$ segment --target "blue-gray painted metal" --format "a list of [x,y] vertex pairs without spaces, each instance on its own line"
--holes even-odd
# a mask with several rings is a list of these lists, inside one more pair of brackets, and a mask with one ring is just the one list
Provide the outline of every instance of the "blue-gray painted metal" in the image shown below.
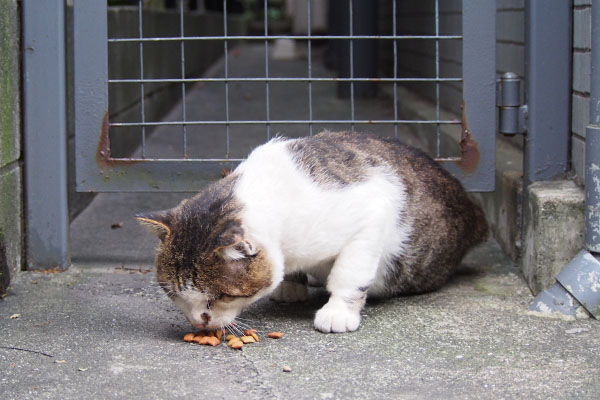
[[74,87],[76,175],[76,187],[78,191],[93,191],[96,186],[100,187],[101,176],[98,166],[94,161],[98,151],[99,138],[102,132],[104,119],[108,109],[108,94],[107,81],[108,77],[107,56],[107,5],[105,1],[82,0],[73,2]]
[[499,93],[498,103],[499,111],[499,133],[506,135],[512,135],[525,133],[524,121],[520,97],[520,92],[521,80],[518,75],[512,72],[507,72],[500,78],[498,91]]
[[27,0],[23,3],[24,48],[24,101],[26,209],[27,215],[27,269],[69,268],[70,260],[68,241],[67,166],[66,143],[67,129],[66,118],[65,19],[64,0],[38,1]]
[[556,279],[587,311],[597,319],[600,318],[600,262],[586,250],[582,250],[578,254],[570,263],[561,270]]
[[528,109],[524,180],[526,185],[532,182],[550,179],[566,171],[568,164],[569,135],[570,129],[571,61],[571,20],[572,8],[571,1],[559,0],[527,0],[525,4],[526,28],[525,32],[526,52],[526,102]]
[[586,130],[586,147],[585,190],[585,247],[589,250],[596,253],[600,253],[600,125],[589,125]]
[[543,313],[558,313],[575,318],[580,314],[582,306],[560,283],[556,282],[553,286],[539,293],[529,306],[527,310]]
[[590,115],[590,122],[586,130],[586,148],[585,189],[586,193],[585,204],[586,210],[585,241],[585,245],[587,249],[596,253],[600,253],[600,0],[594,0],[592,10],[592,51],[591,74]]
[[463,44],[462,61],[464,113],[464,121],[467,126],[463,126],[463,130],[468,128],[476,145],[477,154],[471,153],[465,163],[447,162],[443,164],[453,175],[457,176],[470,191],[486,192],[495,190],[495,163],[496,97],[496,55],[495,51],[496,29],[496,6],[494,1],[462,0],[462,28]]
[[[235,167],[240,160],[143,160],[111,159],[108,141],[108,96],[107,43],[118,39],[107,40],[106,2],[94,0],[79,0],[74,3],[74,46],[76,157],[76,187],[78,191],[197,191],[210,181],[220,177],[224,169]],[[493,2],[482,2],[475,0],[463,0],[463,65],[465,113],[465,119],[473,139],[465,148],[471,151],[463,161],[452,160],[444,163],[448,170],[464,182],[465,186],[472,191],[492,191],[495,185],[495,46],[495,7]],[[459,40],[462,36],[416,37],[410,38]],[[132,38],[131,41],[168,40],[173,38]],[[441,121],[405,121],[409,123],[438,123]],[[229,121],[226,125],[240,123],[245,121]],[[403,121],[380,121],[384,123],[399,123]],[[187,121],[186,124],[203,123],[198,121]],[[379,121],[365,121],[365,123],[379,123]],[[191,38],[178,38],[175,40],[187,40]],[[272,125],[279,121],[267,121]],[[297,121],[284,121],[291,124]],[[298,121],[304,123],[316,121]],[[357,124],[363,121],[352,121]]]

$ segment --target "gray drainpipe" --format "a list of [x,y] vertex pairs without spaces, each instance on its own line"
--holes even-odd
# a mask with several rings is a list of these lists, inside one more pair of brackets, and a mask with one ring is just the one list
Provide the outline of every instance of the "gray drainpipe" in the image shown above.
[[585,248],[557,275],[555,284],[551,288],[540,293],[531,304],[529,310],[543,312],[558,312],[570,317],[586,316],[586,311],[596,319],[600,319],[600,263],[598,259],[600,255],[600,0],[593,0],[592,7],[592,46],[590,122],[586,129],[585,192]]

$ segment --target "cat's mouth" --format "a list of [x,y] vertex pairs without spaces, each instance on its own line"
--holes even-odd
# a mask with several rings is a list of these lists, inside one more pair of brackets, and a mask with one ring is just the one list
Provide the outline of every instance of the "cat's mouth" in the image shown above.
[[222,315],[217,315],[205,313],[199,318],[190,318],[190,316],[186,315],[187,319],[194,328],[204,330],[212,330],[221,329],[230,325],[235,322],[235,315],[230,316]]
[[215,330],[219,328],[219,327],[213,325],[201,323],[192,323],[192,327],[193,326],[198,329],[209,330]]

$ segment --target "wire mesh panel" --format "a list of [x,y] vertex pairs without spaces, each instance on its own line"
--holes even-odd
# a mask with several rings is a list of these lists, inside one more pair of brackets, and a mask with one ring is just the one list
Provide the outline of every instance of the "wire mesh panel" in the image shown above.
[[[113,10],[105,2],[79,1],[74,4],[77,188],[82,191],[195,191],[241,162],[251,149],[277,135],[292,137],[312,135],[324,129],[366,131],[410,141],[416,132],[418,145],[425,148],[473,191],[493,190],[495,110],[494,6],[473,0],[455,1],[402,2],[396,1],[330,0],[329,16],[323,24],[324,1],[287,1],[286,18],[281,18],[282,2],[229,0],[205,2],[205,9],[196,1],[165,2],[174,8],[158,9],[141,0]],[[416,99],[428,105],[429,113],[407,112]]]

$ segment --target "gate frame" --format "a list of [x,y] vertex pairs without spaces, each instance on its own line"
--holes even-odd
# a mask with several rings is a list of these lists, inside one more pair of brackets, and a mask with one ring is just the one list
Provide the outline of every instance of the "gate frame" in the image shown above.
[[[76,191],[106,192],[127,191],[137,192],[198,191],[207,183],[218,179],[224,169],[233,169],[241,160],[171,160],[112,158],[110,154],[108,110],[108,80],[107,5],[105,1],[74,1],[74,69],[76,153]],[[449,171],[464,183],[469,191],[487,192],[495,189],[496,66],[495,61],[495,3],[475,0],[462,0],[463,56],[463,139],[461,143],[461,157],[440,160]]]

